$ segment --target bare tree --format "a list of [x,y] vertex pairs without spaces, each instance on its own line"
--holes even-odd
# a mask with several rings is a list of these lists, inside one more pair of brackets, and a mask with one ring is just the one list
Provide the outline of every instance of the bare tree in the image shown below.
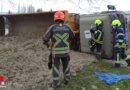
[[20,6],[20,13],[26,13],[26,6],[22,6],[21,8]]
[[9,9],[8,14],[11,14],[11,11]]
[[35,12],[35,10],[34,6],[30,5],[29,5],[27,9],[28,14],[29,13],[31,13]]
[[[109,3],[111,3],[109,1],[111,0],[62,0],[64,4],[64,2],[68,2],[72,5],[68,7],[72,10],[70,11],[75,11],[73,12],[81,10],[87,12],[95,11],[96,10],[100,10],[101,8],[102,3],[106,2]],[[45,7],[46,8],[48,4],[48,2],[52,2],[54,4],[52,4],[50,9],[56,6],[57,4],[60,0],[37,0],[43,3],[43,9]]]
[[12,10],[16,10],[17,8],[17,4],[12,0],[8,0],[8,4],[9,3]]
[[[96,10],[100,10],[102,5],[104,2],[107,3],[112,3],[108,1],[110,0],[68,0],[66,1],[71,1],[70,4],[71,2],[74,8],[74,11],[79,10],[81,10],[87,12],[91,12]],[[76,3],[76,1],[77,1],[77,2]],[[106,5],[106,7],[107,7],[107,6]]]
[[[101,5],[103,2],[107,2],[110,3],[109,0],[62,0],[64,2],[62,3],[67,2],[71,4],[71,6],[69,8],[75,12],[75,11],[79,11],[80,10],[88,12],[91,11],[95,10],[99,10]],[[25,1],[31,4],[26,8],[26,9],[25,11],[25,7],[22,6],[21,8],[20,3],[16,3],[15,0],[0,0],[1,4],[1,10],[2,10],[4,5],[3,4],[5,3],[2,3],[8,1],[10,8],[11,12],[13,10],[17,10],[19,13],[22,7],[23,8],[22,11],[22,12],[26,12],[24,11],[29,12],[34,12],[35,10],[34,6],[32,5],[34,0],[27,0]],[[48,9],[52,9],[56,7],[55,6],[59,3],[57,2],[62,1],[60,0],[37,0],[37,2],[41,2],[42,6],[40,8],[44,9],[48,8]],[[41,12],[41,10],[36,10],[39,12]],[[51,6],[50,8],[48,7],[48,3],[50,7]]]
[[19,2],[17,12],[20,13],[20,9],[21,9],[20,3]]
[[43,11],[42,8],[40,8],[36,10],[38,11],[36,12],[42,12]]

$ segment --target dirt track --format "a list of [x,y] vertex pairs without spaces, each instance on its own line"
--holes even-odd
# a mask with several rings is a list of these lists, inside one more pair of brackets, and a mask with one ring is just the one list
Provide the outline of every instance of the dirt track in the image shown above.
[[[4,77],[7,87],[6,89],[3,88],[3,90],[37,90],[41,90],[41,88],[44,90],[45,88],[47,89],[52,81],[52,79],[51,70],[48,70],[47,63],[48,63],[48,59],[49,51],[42,43],[42,39],[30,39],[15,37],[0,37],[0,75],[4,76]],[[76,71],[81,70],[84,64],[89,64],[95,60],[96,60],[95,57],[92,56],[84,53],[82,53],[71,51],[71,58],[70,63],[71,71],[71,75],[74,76],[76,75]],[[2,90],[2,88],[0,88],[0,90]]]

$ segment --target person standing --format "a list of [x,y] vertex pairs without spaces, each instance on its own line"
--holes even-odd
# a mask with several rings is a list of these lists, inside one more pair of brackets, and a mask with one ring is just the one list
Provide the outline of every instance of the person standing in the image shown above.
[[128,64],[129,67],[130,65],[130,55],[126,55],[125,53],[126,41],[127,43],[126,38],[126,36],[124,28],[121,26],[121,22],[118,20],[113,20],[112,23],[113,28],[115,31],[114,30],[115,40],[115,47],[114,45],[115,51],[115,57],[116,61],[114,67],[120,67],[120,60],[121,58],[125,59]]
[[70,52],[69,41],[72,38],[74,38],[74,34],[72,30],[69,26],[64,23],[65,19],[65,16],[63,12],[59,11],[57,11],[54,15],[54,20],[55,24],[49,27],[49,28],[43,36],[44,45],[45,44],[47,45],[48,42],[51,38],[52,45],[51,49],[51,53],[53,68],[53,82],[52,86],[53,88],[57,88],[60,87],[60,73],[59,69],[60,61],[61,60],[63,66],[64,80],[64,84],[69,84],[70,80],[70,71],[69,62],[70,58],[69,53]]
[[101,20],[97,19],[98,20],[95,20],[94,24],[97,26],[95,28],[91,28],[90,31],[92,33],[93,37],[94,38],[90,39],[89,44],[90,42],[90,49],[93,53],[95,48],[97,49],[97,56],[96,56],[98,60],[101,60],[101,50],[103,42],[103,34],[104,36],[103,28],[103,24]]

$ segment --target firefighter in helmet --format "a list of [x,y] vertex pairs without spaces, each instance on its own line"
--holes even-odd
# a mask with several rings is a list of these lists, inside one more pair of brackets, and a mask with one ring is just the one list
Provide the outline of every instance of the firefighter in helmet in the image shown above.
[[94,25],[95,23],[96,27],[92,27],[90,30],[91,34],[92,32],[93,38],[89,40],[89,43],[90,49],[93,53],[95,48],[97,49],[97,56],[96,56],[99,61],[101,58],[101,50],[103,42],[103,34],[104,36],[103,28],[103,24],[101,20],[97,19],[96,21],[95,19]]
[[45,34],[43,36],[44,44],[48,45],[47,44],[48,42],[51,38],[52,43],[51,52],[52,56],[51,54],[53,65],[52,64],[53,70],[53,82],[52,86],[53,88],[57,88],[60,87],[60,73],[59,69],[60,61],[61,60],[63,66],[64,78],[64,84],[69,84],[70,80],[70,73],[69,62],[70,58],[69,53],[69,40],[72,38],[74,38],[74,34],[72,30],[69,26],[64,23],[65,19],[65,16],[63,12],[59,11],[54,14],[54,20],[55,24],[49,27],[49,28]]
[[129,64],[127,65],[130,66],[130,55],[126,55],[125,52],[126,44],[127,40],[126,42],[126,36],[124,28],[122,26],[120,21],[118,20],[114,20],[113,19],[112,24],[114,30],[115,40],[115,47],[114,45],[115,51],[115,57],[116,61],[114,67],[120,67],[120,60],[121,58],[127,60],[125,61]]

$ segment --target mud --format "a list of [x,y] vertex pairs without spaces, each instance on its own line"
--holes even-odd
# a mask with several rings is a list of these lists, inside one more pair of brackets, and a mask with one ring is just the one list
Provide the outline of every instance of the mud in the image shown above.
[[[49,68],[47,67],[49,51],[42,43],[42,39],[30,39],[17,37],[13,36],[11,37],[7,36],[9,37],[0,37],[0,76],[1,74],[4,78],[4,82],[5,80],[7,88],[1,88],[0,86],[0,90],[46,90],[50,87],[50,83],[52,83],[52,71],[47,69]],[[80,71],[86,63],[87,65],[91,64],[95,59],[96,61],[95,57],[85,53],[75,52],[76,51],[71,51],[71,57],[70,64],[71,72],[71,76],[75,76],[76,75],[76,71]],[[62,72],[61,75],[63,75]]]

